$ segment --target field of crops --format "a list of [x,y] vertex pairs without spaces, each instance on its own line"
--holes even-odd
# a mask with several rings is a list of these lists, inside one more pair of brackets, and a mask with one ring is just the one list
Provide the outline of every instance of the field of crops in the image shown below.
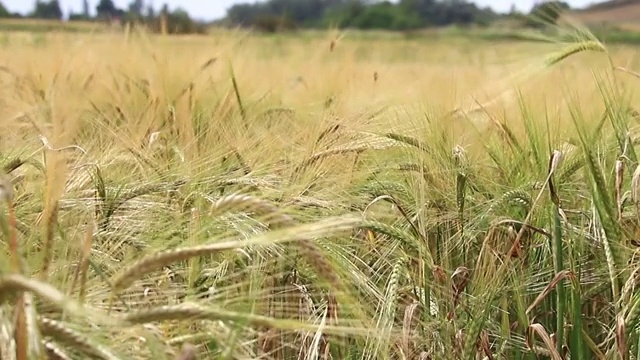
[[575,43],[470,41],[463,38],[327,32],[269,36],[237,32],[217,32],[205,37],[166,37],[141,34],[5,34],[0,45],[0,164],[6,173],[0,184],[0,359],[434,359],[640,359],[639,231],[640,227],[639,112],[640,65],[635,47],[607,46],[583,35]]

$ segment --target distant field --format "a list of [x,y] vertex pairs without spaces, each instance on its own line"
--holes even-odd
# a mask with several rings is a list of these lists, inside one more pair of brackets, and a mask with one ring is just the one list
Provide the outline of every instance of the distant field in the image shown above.
[[0,164],[8,174],[0,180],[0,300],[0,359],[23,359],[14,353],[60,352],[71,358],[138,359],[196,359],[465,359],[478,358],[561,359],[560,353],[569,352],[572,359],[617,358],[640,352],[638,325],[640,297],[634,290],[640,264],[636,259],[640,176],[637,153],[640,64],[635,46],[608,46],[587,39],[578,44],[484,40],[452,36],[344,32],[304,32],[288,35],[265,35],[217,30],[206,36],[163,37],[132,33],[5,33],[0,50]]
[[623,0],[621,1],[611,1],[602,3],[584,10],[572,11],[567,15],[573,20],[586,25],[600,25],[604,24],[630,30],[640,30],[640,1],[634,0]]
[[54,31],[63,32],[87,32],[104,31],[110,28],[102,23],[100,23],[77,21],[65,21],[32,19],[2,19],[0,22],[0,31],[27,32],[50,32]]

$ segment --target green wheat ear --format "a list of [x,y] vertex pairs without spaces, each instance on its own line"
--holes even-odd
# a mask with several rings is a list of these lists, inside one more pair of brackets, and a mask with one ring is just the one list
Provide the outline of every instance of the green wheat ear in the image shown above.
[[597,52],[608,53],[606,48],[600,41],[594,40],[590,40],[571,44],[559,51],[551,54],[546,57],[545,61],[545,65],[552,66],[575,54],[585,51],[593,51]]

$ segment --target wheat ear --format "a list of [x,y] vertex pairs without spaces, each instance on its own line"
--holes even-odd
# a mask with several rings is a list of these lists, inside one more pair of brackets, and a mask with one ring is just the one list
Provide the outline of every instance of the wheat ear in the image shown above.
[[176,262],[189,260],[194,257],[207,255],[223,251],[263,244],[269,244],[298,241],[312,260],[320,264],[320,270],[326,270],[326,260],[319,256],[316,246],[307,240],[311,238],[325,236],[337,232],[353,229],[359,222],[356,218],[332,218],[314,223],[277,230],[246,240],[227,239],[214,244],[168,250],[147,256],[126,268],[114,278],[112,284],[115,291],[124,290],[134,282],[150,272]]
[[38,320],[42,334],[48,336],[59,342],[72,346],[75,350],[103,360],[119,360],[119,358],[103,347],[93,343],[88,339],[79,333],[66,327],[63,323],[53,320],[41,317]]
[[101,322],[106,324],[113,323],[113,319],[104,315],[96,309],[85,308],[78,303],[67,297],[54,287],[46,283],[16,274],[9,274],[0,277],[0,303],[6,300],[6,298],[14,294],[22,292],[31,292],[54,305],[59,309],[72,314],[90,316],[92,320]]
[[558,63],[567,58],[577,53],[584,51],[594,51],[606,53],[607,51],[606,47],[602,43],[598,41],[593,40],[591,41],[585,41],[573,44],[567,46],[563,49],[557,52],[550,55],[546,58],[545,63],[548,67]]

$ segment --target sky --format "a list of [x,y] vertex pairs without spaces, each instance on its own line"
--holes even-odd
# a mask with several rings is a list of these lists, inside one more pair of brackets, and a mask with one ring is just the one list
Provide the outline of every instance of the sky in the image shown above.
[[[255,2],[255,0],[146,0],[152,2],[158,9],[163,3],[167,3],[171,9],[180,7],[186,10],[195,18],[205,20],[209,20],[218,19],[224,17],[226,13],[226,9],[235,4],[240,3]],[[512,4],[516,4],[517,8],[522,11],[527,11],[531,9],[536,0],[474,0],[475,3],[483,7],[488,6],[499,12],[507,12],[511,8]],[[0,0],[10,11],[14,12],[27,13],[33,9],[34,4],[34,0]],[[70,10],[77,12],[81,12],[83,0],[59,0],[61,4],[62,10],[66,13]],[[564,0],[573,7],[583,7],[592,3],[599,2],[598,0]],[[114,0],[114,3],[121,8],[126,8],[130,0]],[[99,0],[89,0],[90,7],[93,12]]]

